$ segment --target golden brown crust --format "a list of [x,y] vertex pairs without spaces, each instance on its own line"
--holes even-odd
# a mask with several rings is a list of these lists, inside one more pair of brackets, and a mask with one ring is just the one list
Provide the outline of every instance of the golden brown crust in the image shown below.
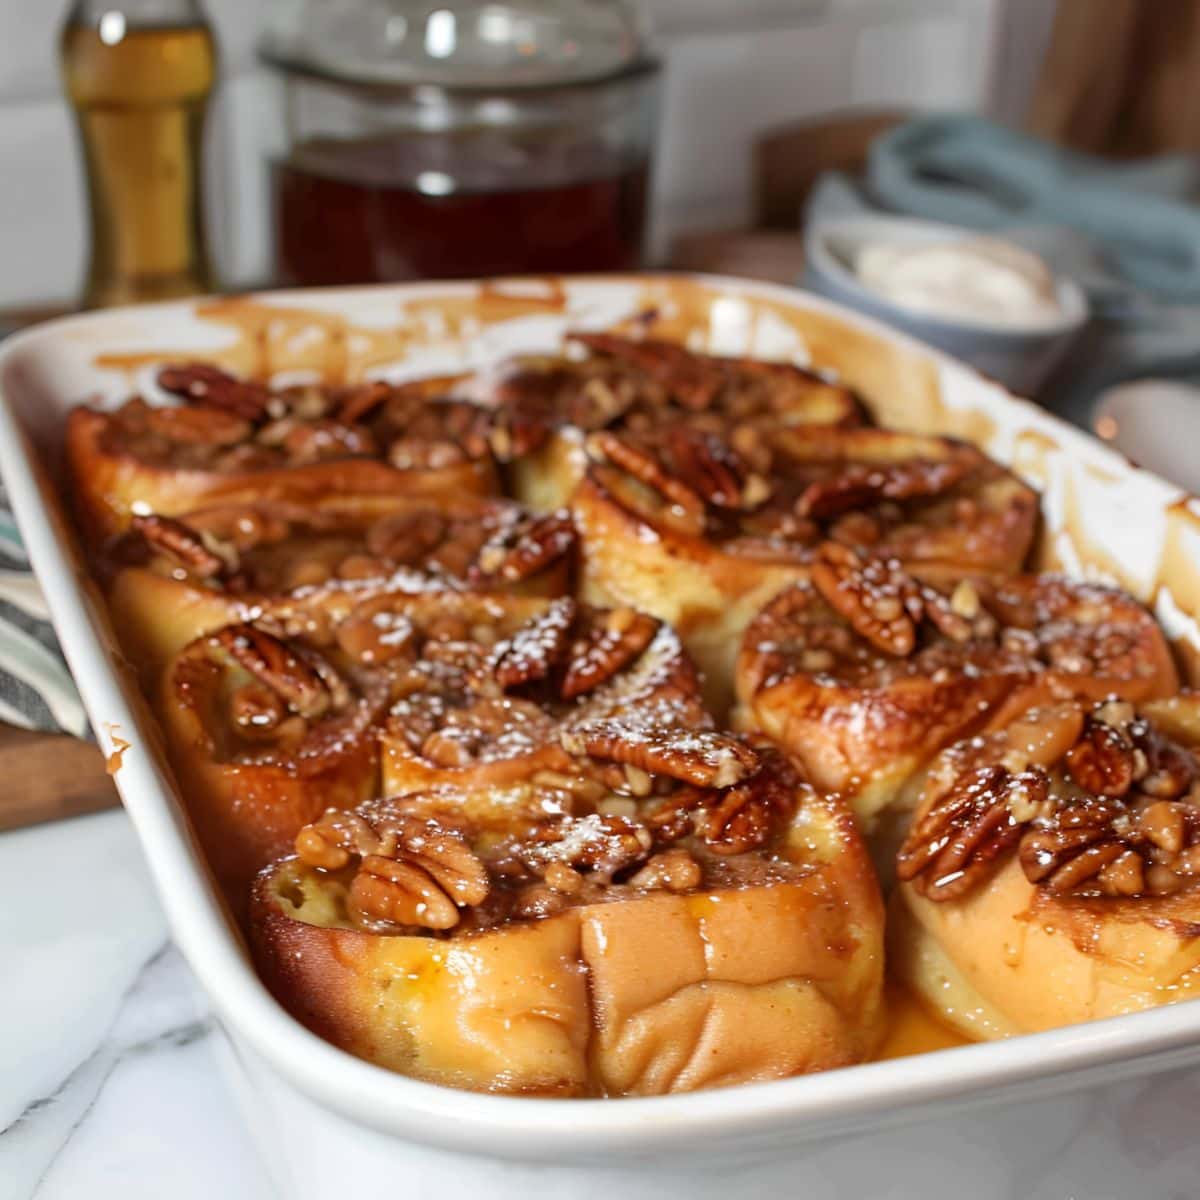
[[[904,570],[898,565],[864,558],[779,594],[748,627],[738,660],[739,721],[766,732],[798,757],[818,784],[850,797],[860,818],[871,825],[884,807],[911,802],[904,785],[942,748],[984,726],[1061,697],[1121,695],[1136,700],[1170,695],[1179,683],[1165,639],[1148,611],[1121,592],[1051,576],[957,578],[955,573]],[[883,613],[889,624],[881,626],[875,612]],[[832,547],[839,559],[850,552]]]
[[246,885],[264,864],[289,849],[298,831],[328,807],[352,808],[377,792],[379,769],[375,727],[386,705],[386,684],[353,664],[297,640],[282,640],[259,625],[239,624],[196,639],[174,657],[163,672],[158,707],[167,734],[168,750],[187,808],[206,855],[236,910],[244,906]]
[[1027,1032],[1173,1002],[1195,995],[1200,960],[1200,766],[1195,755],[1200,731],[1200,698],[1187,694],[1138,706],[1112,699],[1094,707],[1073,702],[1034,711],[1006,728],[948,750],[936,765],[898,862],[898,964],[926,997],[934,1001],[952,976],[957,1009],[969,1009],[972,995],[993,1015],[990,1024],[999,1033]]
[[[134,512],[176,515],[219,500],[273,500],[303,503],[330,493],[433,495],[483,494],[496,489],[496,456],[490,443],[496,421],[484,410],[464,402],[430,398],[417,387],[389,388],[381,383],[350,390],[295,388],[272,391],[218,373],[198,391],[188,383],[205,370],[194,365],[163,372],[185,403],[178,407],[154,407],[137,398],[110,413],[82,407],[68,414],[66,448],[78,516],[89,537],[103,540],[125,529]],[[355,408],[353,401],[365,394],[378,397],[373,405]]]
[[[576,829],[545,842],[532,832],[499,846],[442,793],[363,808],[360,816],[330,814],[298,843],[302,855],[262,874],[255,888],[251,925],[256,960],[274,994],[303,1022],[353,1053],[424,1078],[489,1091],[558,1095],[655,1094],[779,1077],[863,1060],[878,1037],[882,978],[882,908],[877,885],[852,821],[834,798],[816,796],[780,759],[760,768],[788,787],[785,818],[754,852],[714,856],[686,830],[674,851],[640,847],[628,830],[651,828],[626,817],[624,834],[591,829],[596,817],[575,813]],[[461,897],[463,921],[437,935],[379,924],[379,908],[362,915],[355,890],[373,851],[438,872],[429,856],[447,845],[459,881],[464,847],[474,837],[476,862],[487,861],[492,897]],[[616,849],[621,837],[633,843],[633,857]],[[515,873],[518,859],[527,865],[524,883]],[[640,802],[647,813],[658,805],[653,796]],[[685,879],[678,866],[684,859],[694,868]],[[445,821],[461,830],[447,839]]]
[[722,707],[732,699],[735,649],[751,618],[787,585],[808,578],[817,548],[823,541],[861,549],[870,554],[973,571],[1017,569],[1029,550],[1036,517],[1036,495],[979,452],[949,439],[920,438],[875,429],[843,430],[807,427],[781,429],[737,450],[730,442],[680,429],[657,435],[602,435],[589,444],[597,459],[570,501],[585,542],[581,576],[582,594],[593,602],[632,604],[674,623],[704,671],[711,702]]
[[165,659],[189,641],[224,624],[257,614],[276,620],[285,631],[318,637],[346,618],[356,605],[380,594],[463,588],[540,596],[562,595],[573,577],[577,537],[568,513],[534,516],[508,500],[472,497],[326,496],[314,504],[267,502],[212,505],[177,517],[135,516],[130,530],[104,548],[101,565],[112,576],[108,600],[120,643],[147,680],[155,679]]

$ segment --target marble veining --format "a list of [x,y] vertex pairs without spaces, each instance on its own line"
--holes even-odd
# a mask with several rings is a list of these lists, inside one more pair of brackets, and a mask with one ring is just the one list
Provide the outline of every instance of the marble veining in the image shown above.
[[[277,1200],[263,1153],[279,1179],[293,1178],[285,1163],[303,1164],[300,1195],[342,1194],[357,1141],[353,1130],[330,1128],[328,1140],[266,1120],[255,1122],[267,1145],[257,1146],[241,1114],[257,1100],[245,1081],[235,1090],[224,1074],[232,1060],[189,969],[172,946],[129,823],[119,811],[0,837],[0,1031],[0,1200]],[[689,1197],[732,1194],[828,1200],[919,1197],[928,1200],[1189,1200],[1200,1194],[1200,1140],[1195,1133],[1195,1114],[1200,1111],[1200,1070],[1188,1070],[810,1146],[784,1185],[777,1165],[737,1165],[726,1172],[699,1171],[687,1186]],[[546,1168],[533,1188],[520,1168],[496,1165],[491,1176],[536,1197],[670,1196],[656,1184],[653,1164],[580,1176]],[[462,1196],[453,1165],[415,1150],[399,1160],[406,1200]]]

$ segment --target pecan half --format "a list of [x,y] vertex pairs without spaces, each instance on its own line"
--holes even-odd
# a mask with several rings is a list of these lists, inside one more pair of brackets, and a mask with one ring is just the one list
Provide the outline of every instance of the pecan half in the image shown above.
[[152,549],[177,561],[191,573],[205,579],[217,578],[227,570],[236,570],[236,552],[230,547],[228,561],[210,549],[201,535],[183,522],[176,519],[155,514],[143,515],[133,515],[131,526],[149,545]]
[[647,821],[660,844],[673,842],[692,833],[700,837],[713,852],[723,856],[741,854],[762,848],[775,837],[791,817],[804,782],[777,752],[768,750],[760,761],[760,768],[729,787],[683,787],[662,801]]
[[1021,839],[1019,858],[1024,873],[1031,882],[1044,883],[1053,891],[1068,892],[1098,875],[1102,869],[1129,849],[1115,833],[1113,822],[1121,813],[1120,805],[1085,798],[1078,803],[1059,809],[1044,826],[1032,828]]
[[321,672],[294,651],[286,642],[250,624],[239,624],[221,629],[214,636],[214,641],[240,665],[283,699],[294,712],[307,719],[318,719],[332,707],[334,700],[329,684],[331,669]]
[[325,870],[342,870],[356,857],[361,860],[348,894],[348,909],[359,924],[421,927],[440,931],[452,928],[460,921],[459,907],[482,905],[491,890],[487,870],[460,833],[434,820],[401,813],[356,814],[331,811],[301,831],[296,840],[297,853],[308,865]]
[[701,867],[687,850],[677,847],[652,856],[645,864],[629,881],[632,886],[653,890],[660,889],[678,893],[694,890],[701,884],[703,876]]
[[600,613],[571,646],[560,690],[562,698],[569,701],[591,692],[641,656],[653,641],[662,624],[658,619],[629,608],[619,608]]
[[192,403],[222,410],[252,422],[257,422],[266,416],[271,399],[271,391],[262,384],[241,380],[216,367],[201,362],[164,367],[158,372],[157,383],[163,390],[182,397]]
[[773,772],[761,772],[720,793],[717,803],[709,805],[707,818],[701,831],[705,840],[715,852],[727,855],[745,853],[763,846],[771,840],[791,813],[795,803],[795,791],[784,778]]
[[235,446],[246,441],[254,431],[250,422],[233,413],[210,407],[164,407],[147,409],[145,416],[146,424],[152,432],[170,441],[189,445],[219,447]]
[[849,548],[833,542],[822,543],[812,569],[812,582],[824,600],[862,636],[879,649],[898,657],[910,655],[916,646],[916,622],[920,620],[924,610],[919,588],[896,561],[877,558],[861,559]]
[[1084,791],[1099,796],[1119,798],[1127,794],[1134,782],[1135,772],[1134,746],[1119,730],[1099,720],[1088,720],[1082,737],[1067,754],[1066,764],[1069,774]]
[[514,531],[509,531],[503,540],[484,546],[469,576],[472,582],[483,582],[489,579],[499,579],[512,584],[531,578],[574,551],[579,537],[569,513],[563,509],[518,525]]
[[647,448],[637,445],[615,433],[605,430],[589,435],[586,445],[591,457],[607,461],[664,498],[668,503],[677,507],[698,520],[702,519],[705,507],[703,498],[685,483],[673,475],[659,458]]
[[381,381],[370,381],[347,390],[340,398],[336,413],[336,420],[346,424],[354,424],[373,414],[393,393],[393,389],[387,384]]
[[898,501],[933,497],[948,491],[968,475],[973,465],[965,455],[945,460],[919,458],[893,463],[846,463],[836,475],[811,482],[796,501],[796,509],[801,516],[822,520],[888,500]]
[[493,673],[496,683],[504,690],[546,679],[566,653],[571,630],[577,611],[574,601],[567,597],[551,603],[547,609],[519,628],[511,638],[498,645]]
[[1024,828],[1023,817],[1043,804],[1049,795],[1049,777],[1041,768],[1015,773],[998,764],[972,770],[954,781],[946,793],[911,829],[897,857],[897,875],[903,881],[913,881],[918,892],[931,899],[946,900],[957,898],[977,886],[992,871],[994,863],[1017,844]]
[[771,492],[765,479],[752,474],[740,457],[724,439],[715,435],[679,426],[667,432],[667,444],[676,473],[692,492],[714,507],[734,510],[761,505]]
[[616,719],[605,719],[565,730],[562,735],[563,746],[571,754],[632,766],[653,775],[663,775],[703,788],[725,788],[744,780],[760,768],[759,756],[749,745],[735,737],[710,731],[696,731],[672,727],[642,727]]

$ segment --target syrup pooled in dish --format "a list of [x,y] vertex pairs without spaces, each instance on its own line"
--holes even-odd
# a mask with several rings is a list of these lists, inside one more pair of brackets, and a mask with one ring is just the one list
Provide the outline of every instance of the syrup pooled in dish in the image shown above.
[[873,873],[852,822],[836,798],[818,796],[778,751],[729,736],[610,723],[603,734],[563,739],[573,753],[562,771],[527,780],[519,806],[489,790],[464,797],[445,789],[370,803],[354,813],[328,813],[296,838],[297,855],[264,872],[255,891],[251,937],[263,976],[284,1005],[311,1027],[353,1053],[418,1077],[479,1090],[549,1095],[647,1095],[774,1078],[863,1060],[878,1042],[882,980],[882,907]]
[[710,700],[721,707],[731,699],[736,648],[748,623],[783,587],[808,577],[816,547],[828,540],[908,562],[935,562],[967,571],[1018,570],[1030,549],[1036,518],[1036,494],[975,449],[949,439],[913,436],[875,429],[839,430],[807,427],[756,433],[737,442],[679,427],[650,435],[596,434],[588,444],[595,460],[570,503],[585,540],[581,593],[592,602],[636,605],[677,625],[708,679]]
[[377,381],[344,388],[305,386],[272,389],[201,364],[164,368],[159,375],[159,386],[182,402],[174,406],[156,406],[136,397],[110,413],[80,406],[67,417],[66,446],[79,518],[91,537],[107,537],[124,529],[136,512],[173,516],[221,499],[306,500],[333,492],[353,494],[480,494],[495,489],[497,460],[529,448],[522,438],[539,439],[540,433],[510,429],[505,414],[439,395],[433,383],[392,386]]
[[361,601],[388,592],[468,588],[556,596],[569,590],[578,538],[566,512],[534,516],[513,502],[499,498],[351,497],[332,495],[310,505],[279,501],[225,503],[172,518],[155,514],[134,516],[130,530],[109,546],[103,557],[112,574],[108,598],[120,642],[132,658],[152,674],[169,654],[194,637],[252,614],[267,614],[289,632],[310,634],[339,622]]
[[893,964],[936,1011],[974,1037],[994,1037],[1039,1030],[1180,1001],[1200,994],[1200,945],[1195,934],[1200,907],[1200,697],[1188,692],[1139,705],[1116,699],[1095,704],[1065,703],[1030,712],[996,733],[958,743],[935,763],[914,821],[898,857],[891,935]]
[[873,829],[886,808],[903,820],[914,806],[920,771],[939,750],[967,734],[1058,698],[1118,695],[1137,700],[1171,695],[1180,686],[1166,641],[1150,613],[1123,592],[1056,576],[971,577],[940,570],[907,570],[898,561],[866,557],[831,542],[818,552],[810,580],[779,594],[748,627],[736,669],[740,724],[762,730],[802,761],[815,784],[849,798],[863,826]]

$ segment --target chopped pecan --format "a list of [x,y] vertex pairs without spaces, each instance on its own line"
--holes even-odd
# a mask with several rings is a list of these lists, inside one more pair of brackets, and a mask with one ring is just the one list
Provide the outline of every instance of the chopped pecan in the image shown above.
[[369,609],[361,612],[353,612],[336,627],[336,639],[341,649],[360,663],[376,665],[392,662],[413,650],[416,642],[416,631],[412,620],[402,612]]
[[334,673],[328,668],[321,672],[294,651],[286,642],[250,624],[239,624],[221,629],[214,636],[214,642],[252,675],[282,698],[294,712],[307,719],[318,719],[332,707],[334,698],[329,685]]
[[974,640],[990,640],[994,638],[998,628],[996,620],[984,606],[975,585],[968,580],[960,580],[948,598],[934,587],[921,588],[921,602],[924,616],[941,634],[952,641],[963,643]]
[[391,434],[387,454],[392,465],[402,469],[434,469],[490,458],[492,453],[489,440],[494,424],[494,413],[465,400],[438,399],[397,391],[388,403],[384,417],[377,427],[383,435]]
[[387,454],[388,462],[397,469],[406,470],[442,469],[468,461],[468,456],[464,449],[449,440],[412,437],[395,438],[389,445]]
[[1024,827],[1022,817],[1045,803],[1049,794],[1050,777],[1040,767],[1015,773],[998,764],[972,770],[959,778],[909,832],[897,858],[897,875],[901,880],[912,881],[919,892],[930,899],[945,900],[957,898],[979,885],[992,870],[994,863],[1019,842]]
[[158,373],[157,382],[162,389],[196,404],[224,411],[255,423],[266,416],[271,399],[271,391],[262,384],[241,380],[212,365],[199,363],[163,367]]
[[703,877],[702,869],[687,850],[677,847],[654,855],[629,881],[632,886],[649,889],[662,889],[673,892],[686,892],[699,887]]
[[569,513],[562,509],[522,523],[513,530],[507,531],[501,540],[484,546],[469,576],[474,583],[498,578],[510,584],[531,578],[573,551],[577,543],[577,532]]
[[294,421],[290,418],[284,418],[276,424],[288,427],[280,433],[279,444],[294,464],[312,463],[347,457],[374,456],[377,452],[375,441],[369,430],[330,420]]
[[898,657],[910,655],[916,646],[916,625],[924,610],[919,588],[896,561],[877,558],[860,559],[852,550],[837,543],[822,543],[812,569],[812,581],[824,600],[860,634],[879,649]]
[[510,639],[497,645],[493,675],[500,688],[505,690],[545,679],[564,657],[577,610],[574,600],[563,598],[554,602],[519,629]]
[[202,535],[183,522],[176,519],[155,514],[145,515],[133,515],[131,526],[153,549],[177,561],[191,573],[205,579],[211,579],[221,575],[227,570],[237,570],[236,552],[230,547],[226,558],[217,554],[209,546]]
[[662,624],[656,618],[629,608],[618,608],[597,614],[571,646],[560,690],[563,700],[573,700],[594,690],[640,657],[653,641]]
[[703,788],[725,788],[744,780],[759,769],[759,755],[742,740],[732,736],[704,730],[696,731],[673,727],[643,727],[616,719],[606,719],[567,729],[562,734],[563,746],[569,753],[632,766],[652,775],[663,775]]
[[662,340],[649,338],[632,339],[609,333],[578,332],[571,335],[572,340],[587,347],[594,354],[621,360],[645,372],[665,387],[684,408],[700,410],[710,406],[726,382],[721,360],[691,353],[683,346]]

